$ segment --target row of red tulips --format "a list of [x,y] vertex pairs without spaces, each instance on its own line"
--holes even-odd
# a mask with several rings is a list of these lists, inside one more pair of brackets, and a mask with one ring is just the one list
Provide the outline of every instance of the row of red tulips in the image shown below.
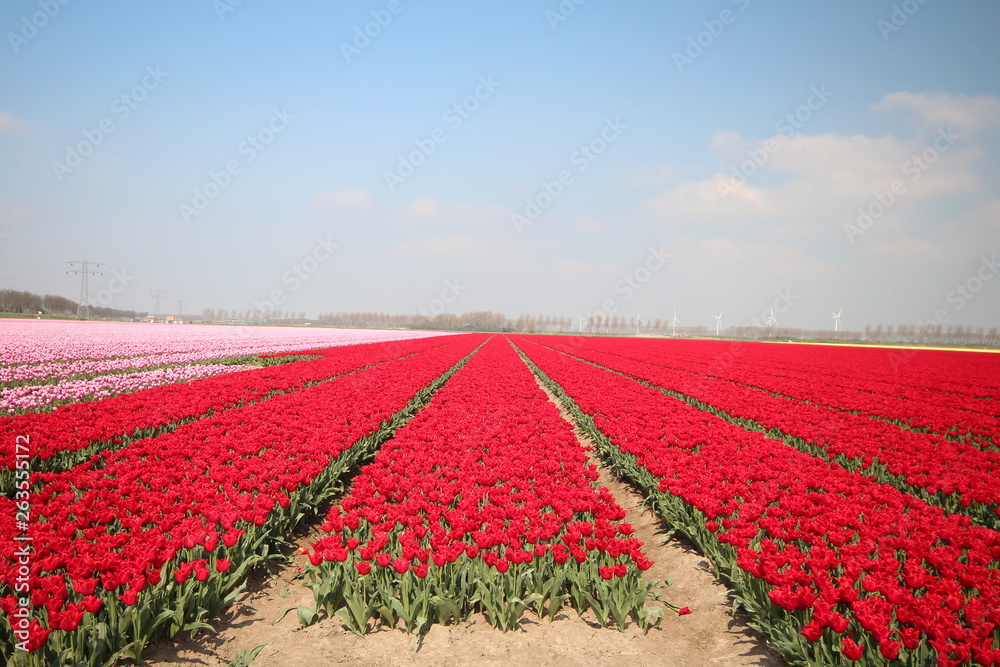
[[[428,400],[433,384],[483,342],[480,336],[453,337],[437,348],[381,364],[242,408],[228,410],[153,438],[140,440],[64,472],[34,474],[33,519],[29,533],[37,550],[30,558],[30,603],[34,616],[34,653],[17,652],[17,664],[104,664],[121,653],[139,661],[143,645],[152,638],[203,627],[206,619],[238,595],[237,585],[248,567],[268,556],[274,541],[307,514],[340,483],[343,476]],[[9,614],[23,603],[15,589],[18,567],[11,551],[15,532],[13,503],[0,497],[0,547],[4,550],[0,575],[0,603],[9,622],[0,627],[0,649],[9,656],[15,644]]]
[[760,429],[784,437],[787,442],[811,454],[832,460],[849,469],[863,471],[950,512],[968,515],[983,526],[1000,529],[1000,487],[995,483],[1000,471],[1000,451],[990,451],[932,434],[910,431],[882,421],[716,379],[633,359],[644,354],[641,346],[636,350],[617,340],[619,354],[595,351],[583,346],[554,341],[550,343],[554,348],[670,391],[737,422],[740,426]]
[[758,626],[791,662],[828,665],[847,664],[859,659],[870,665],[1000,665],[1000,533],[971,524],[968,518],[948,514],[887,485],[806,454],[757,432],[749,431],[648,386],[521,338],[514,340],[555,384],[618,470],[647,489],[651,503],[695,542],[737,590],[737,598],[753,615]]
[[[567,604],[582,613],[590,608],[600,623],[624,628],[629,618],[646,629],[658,623],[662,610],[645,606],[650,586],[643,582],[642,572],[651,565],[629,525],[620,521],[627,515],[605,488],[596,486],[597,470],[565,421],[506,339],[496,336],[453,377],[424,410],[393,436],[354,480],[350,495],[330,511],[322,528],[330,534],[311,545],[309,574],[317,608],[342,619],[355,633],[364,634],[376,623],[422,633],[433,623],[463,620],[476,611],[484,612],[489,623],[505,631],[514,628],[526,608],[551,619]],[[312,611],[299,616],[315,620]]]
[[599,339],[587,342],[587,348],[612,353],[701,376],[714,377],[846,411],[853,411],[916,429],[929,431],[984,447],[999,446],[993,441],[1000,428],[1000,356],[958,351],[921,350],[896,374],[886,367],[888,359],[905,352],[873,348],[822,346],[792,346],[710,341],[675,341],[666,346],[659,341],[633,341],[625,346],[617,339]]
[[[0,436],[5,442],[23,434],[35,434],[31,465],[33,472],[67,470],[96,452],[116,449],[125,443],[151,436],[190,421],[225,410],[253,403],[273,394],[308,386],[374,364],[443,345],[444,338],[425,338],[340,347],[270,356],[279,358],[295,355],[320,355],[314,359],[153,388],[94,402],[83,402],[63,407],[51,413],[37,413],[0,418]],[[5,448],[0,453],[0,495],[9,495],[13,487],[14,452]]]

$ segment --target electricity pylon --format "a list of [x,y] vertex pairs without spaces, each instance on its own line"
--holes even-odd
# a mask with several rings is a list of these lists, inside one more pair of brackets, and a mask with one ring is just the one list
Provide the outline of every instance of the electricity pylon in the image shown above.
[[79,269],[71,268],[66,274],[79,274],[81,277],[81,287],[77,315],[78,319],[84,320],[89,319],[89,308],[88,277],[90,274],[103,275],[103,273],[89,268],[90,265],[97,266],[101,266],[101,263],[93,262],[86,260],[79,260],[75,261],[67,262],[71,267],[78,264],[82,265]]
[[166,297],[165,291],[159,290],[151,290],[149,296],[154,299],[155,306],[154,307],[154,320],[159,318],[160,306],[160,299]]

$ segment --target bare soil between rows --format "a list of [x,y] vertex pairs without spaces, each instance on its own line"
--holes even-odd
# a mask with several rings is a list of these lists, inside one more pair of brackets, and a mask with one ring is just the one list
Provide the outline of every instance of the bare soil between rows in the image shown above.
[[[563,666],[606,664],[619,661],[638,666],[695,666],[707,665],[780,667],[785,664],[748,625],[743,614],[733,615],[728,590],[714,575],[710,563],[686,542],[669,536],[669,528],[644,505],[640,494],[598,464],[591,440],[578,428],[577,436],[599,466],[601,483],[628,513],[627,519],[655,565],[646,572],[647,580],[660,583],[659,594],[675,607],[688,607],[693,613],[681,616],[667,607],[662,625],[645,634],[632,624],[623,631],[599,627],[592,616],[568,609],[553,622],[526,614],[515,631],[504,633],[491,627],[480,614],[465,623],[448,626],[435,625],[421,640],[398,629],[379,628],[362,639],[346,629],[338,619],[322,617],[315,626],[301,627],[294,610],[280,618],[288,607],[313,606],[312,594],[297,577],[309,559],[293,552],[321,536],[322,513],[289,537],[290,563],[272,562],[267,570],[253,574],[242,597],[212,624],[218,632],[194,637],[181,636],[146,649],[143,664],[158,667],[169,665],[229,667],[241,652],[264,644],[252,667],[286,667],[300,665],[398,666],[434,665],[439,666],[525,664]],[[545,389],[566,420],[573,422],[559,401]]]

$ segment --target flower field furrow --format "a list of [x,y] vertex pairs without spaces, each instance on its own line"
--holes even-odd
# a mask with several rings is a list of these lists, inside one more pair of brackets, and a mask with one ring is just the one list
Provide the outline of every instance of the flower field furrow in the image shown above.
[[644,608],[649,588],[640,575],[650,564],[628,524],[620,523],[626,514],[605,488],[596,486],[597,472],[573,433],[506,339],[496,336],[468,362],[433,399],[429,406],[396,433],[354,480],[349,496],[331,510],[323,527],[330,534],[311,545],[309,573],[317,607],[342,619],[353,632],[365,634],[375,621],[391,628],[401,621],[407,631],[425,632],[432,623],[464,620],[474,611],[484,611],[490,624],[503,630],[513,629],[526,608],[553,619],[567,603],[581,613],[592,609],[601,624],[623,627],[629,617],[647,628],[659,621],[660,609]]
[[[162,386],[93,402],[78,403],[63,407],[51,413],[27,414],[14,417],[0,417],[0,436],[4,443],[11,443],[17,435],[35,434],[31,463],[33,471],[64,470],[96,452],[114,449],[131,440],[148,436],[167,427],[236,407],[256,402],[273,393],[293,390],[370,365],[443,345],[450,337],[414,339],[311,351],[320,354],[319,358],[206,378],[187,383]],[[11,489],[11,472],[13,453],[7,444],[0,452],[0,494],[8,495]]]
[[78,401],[83,399],[96,400],[124,393],[129,393],[143,389],[233,372],[249,370],[252,366],[220,364],[200,364],[117,374],[103,375],[53,384],[31,385],[0,389],[0,413],[7,413],[50,405],[57,402]]
[[8,343],[0,350],[0,365],[10,370],[0,371],[0,381],[8,381],[3,373],[13,374],[26,367],[47,364],[53,375],[64,377],[68,374],[59,364],[68,363],[102,362],[118,359],[141,363],[144,357],[177,354],[189,354],[192,361],[236,356],[274,354],[304,349],[324,349],[329,347],[418,338],[441,334],[415,331],[380,331],[345,329],[316,329],[292,327],[232,326],[196,326],[88,321],[44,321],[0,319],[0,337]]
[[519,337],[514,340],[547,377],[557,393],[564,392],[578,421],[589,430],[615,468],[647,490],[651,503],[694,541],[735,588],[738,598],[778,650],[793,664],[844,665],[860,660],[865,665],[1000,665],[1000,533],[972,524],[968,518],[949,514],[896,489],[794,449],[759,432],[749,431],[643,384]]
[[208,363],[226,364],[257,363],[259,356],[274,355],[305,349],[419,338],[434,334],[398,331],[371,331],[262,327],[240,327],[172,326],[130,323],[41,321],[0,319],[0,338],[6,342],[0,350],[0,414],[46,411],[75,400],[97,398],[141,388],[134,378],[128,382],[128,375],[139,375],[146,386],[165,383],[164,372],[169,368],[174,375],[185,365],[191,377],[207,374],[202,368]]
[[[243,342],[228,328],[115,326],[22,322],[0,357],[0,373],[21,377],[0,392],[28,413],[0,417],[0,653],[14,667],[141,663],[144,647],[160,638],[211,629],[207,622],[240,597],[249,571],[274,557],[287,532],[334,494],[349,489],[301,553],[315,604],[296,608],[300,623],[334,622],[360,635],[391,626],[422,635],[434,624],[459,623],[478,613],[501,631],[523,627],[525,616],[554,619],[573,610],[605,627],[651,629],[665,613],[644,574],[650,559],[579,441],[559,406],[591,437],[601,458],[645,495],[647,504],[705,555],[759,630],[790,664],[891,667],[1000,665],[1000,490],[1000,448],[993,443],[1000,420],[1000,356],[729,342],[556,336],[451,335],[250,328]],[[51,336],[36,344],[27,333],[32,327]],[[92,401],[101,391],[132,392]],[[143,381],[172,383],[139,389]],[[223,373],[188,381],[189,374]]]
[[[239,584],[248,568],[268,556],[272,539],[283,534],[327,496],[343,477],[427,401],[446,373],[483,342],[481,335],[449,337],[446,344],[245,407],[226,411],[153,438],[136,441],[125,448],[66,471],[32,474],[34,517],[29,531],[35,548],[30,567],[29,603],[36,613],[29,652],[18,652],[16,665],[105,664],[119,653],[140,661],[142,647],[153,638],[206,627],[203,621],[239,596]],[[0,648],[7,656],[22,637],[12,632],[19,596],[13,501],[0,497],[0,543],[4,550],[0,580],[0,603],[8,623],[0,627]]]
[[203,353],[172,353],[170,354],[144,355],[136,357],[125,357],[97,360],[84,360],[57,362],[43,362],[35,364],[25,364],[0,367],[0,387],[10,387],[28,383],[48,380],[61,381],[72,378],[101,375],[122,370],[137,370],[169,364],[186,364],[191,362],[204,360]]
[[744,427],[757,428],[783,436],[786,442],[811,454],[826,458],[853,470],[863,471],[950,512],[968,515],[983,526],[1000,530],[1000,487],[996,483],[1000,470],[1000,451],[984,450],[969,444],[952,441],[935,435],[903,430],[882,421],[741,386],[722,380],[683,372],[605,352],[597,352],[584,347],[540,340],[557,349],[673,392],[734,420]]
[[[951,351],[920,351],[919,363],[907,363],[902,369],[911,379],[895,377],[884,368],[887,355],[890,360],[903,353],[880,350],[851,349],[847,352],[828,347],[799,347],[792,350],[786,346],[739,344],[729,345],[713,341],[685,341],[666,347],[651,341],[635,341],[625,346],[616,340],[596,339],[587,343],[588,348],[680,371],[731,381],[837,409],[856,412],[988,448],[1000,446],[994,439],[1000,428],[1000,391],[995,378],[1000,371],[1000,355],[995,359],[974,353]],[[976,371],[983,375],[981,382],[992,381],[991,386],[959,384],[950,381],[957,373],[969,379]],[[933,374],[925,372],[928,367],[934,370]]]

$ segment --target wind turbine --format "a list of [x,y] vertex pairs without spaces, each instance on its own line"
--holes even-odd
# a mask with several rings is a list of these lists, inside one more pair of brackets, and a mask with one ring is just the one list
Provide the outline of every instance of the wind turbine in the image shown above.
[[720,310],[719,315],[712,315],[716,320],[716,335],[719,336],[720,334],[721,319],[724,311]]
[[582,333],[582,325],[586,318],[583,316],[578,315],[579,323],[579,332]]
[[774,318],[773,311],[773,306],[770,311],[770,315],[766,323],[767,327],[771,328],[770,327],[774,324],[777,324],[777,320]]
[[640,318],[639,310],[637,308],[636,327],[636,335],[640,335],[639,334],[640,323],[645,324],[646,322]]
[[672,329],[672,335],[676,338],[676,325],[680,323],[676,316],[676,309],[673,309],[673,316],[670,322]]
[[835,323],[835,332],[839,332],[840,319],[842,311],[842,307],[838,312],[832,313]]

